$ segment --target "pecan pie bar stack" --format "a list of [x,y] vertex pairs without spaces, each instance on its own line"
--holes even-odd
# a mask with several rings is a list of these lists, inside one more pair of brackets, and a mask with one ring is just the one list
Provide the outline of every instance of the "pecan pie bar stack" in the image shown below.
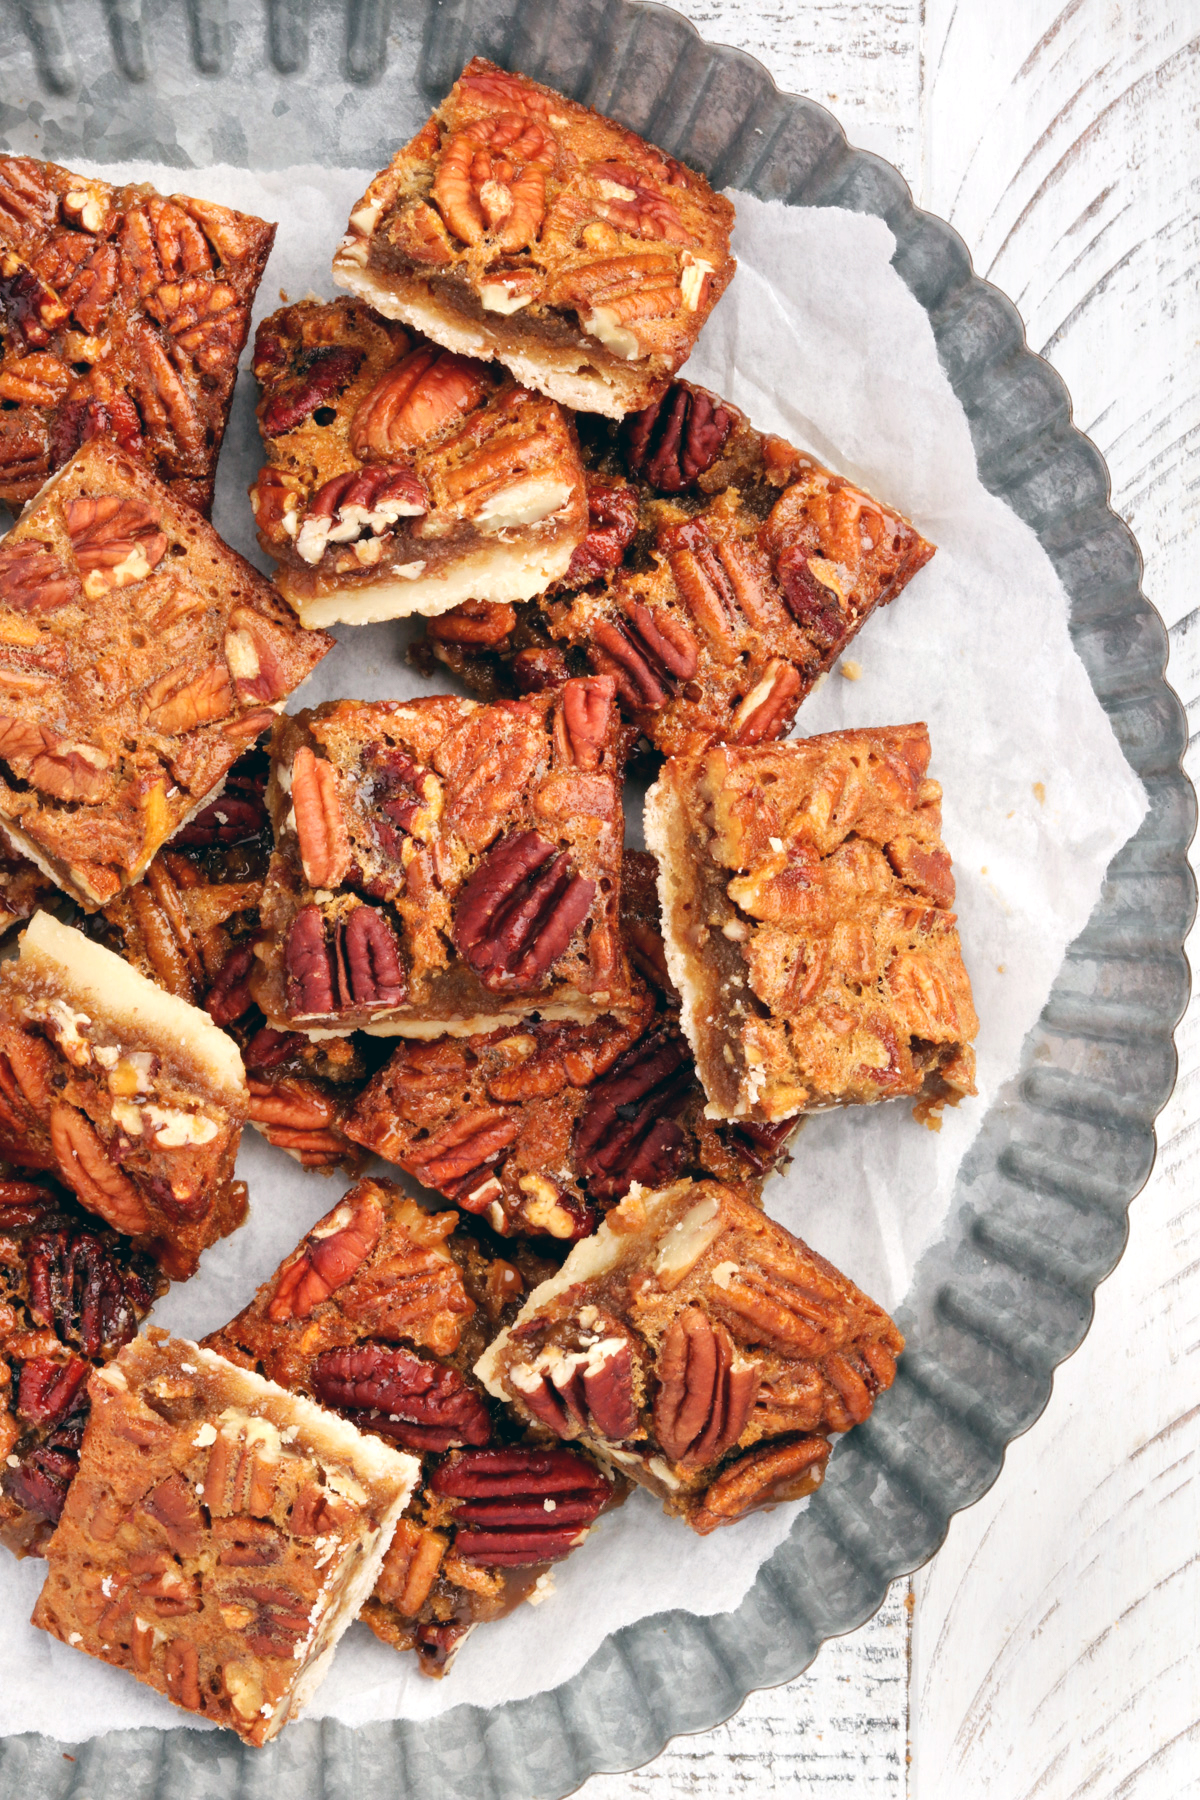
[[306,1167],[358,1169],[364,1155],[342,1132],[342,1121],[370,1073],[361,1041],[337,1037],[317,1044],[302,1034],[277,1032],[266,1026],[248,988],[272,839],[264,799],[269,764],[266,752],[255,748],[235,763],[221,795],[202,809],[152,862],[142,883],[124,891],[98,913],[85,917],[83,929],[172,994],[204,1008],[215,1022],[234,1037],[242,1052],[249,1091],[248,1123]]
[[460,354],[498,358],[523,382],[573,407],[617,418],[654,400],[687,356],[736,267],[728,251],[734,207],[702,178],[625,128],[543,86],[476,57],[466,68],[438,111],[372,183],[354,211],[332,267],[338,283]]
[[202,1249],[239,1226],[246,1213],[245,1187],[231,1178],[248,1099],[238,1046],[203,1012],[163,990],[111,952],[44,913],[38,913],[22,936],[20,959],[0,965],[0,1153],[17,1165],[54,1172],[89,1211],[148,1250],[171,1279],[185,1279],[195,1271]]
[[31,158],[4,155],[0,160],[0,401],[0,498],[14,505],[29,499],[82,442],[106,432],[150,465],[178,501],[209,514],[215,470],[255,294],[274,240],[273,224],[188,196],[163,197],[144,184],[116,187]]
[[590,1239],[574,1247],[561,1271],[532,1293],[513,1326],[500,1333],[475,1367],[490,1391],[568,1440],[580,1440],[662,1498],[666,1509],[703,1534],[761,1507],[802,1497],[820,1485],[830,1451],[829,1434],[845,1431],[870,1415],[877,1394],[891,1385],[904,1340],[888,1316],[834,1268],[736,1192],[717,1183],[683,1181],[656,1192],[634,1191]]
[[363,1617],[380,1638],[401,1650],[416,1649],[424,1672],[441,1676],[472,1626],[501,1617],[537,1589],[552,1563],[565,1557],[624,1486],[609,1480],[587,1456],[529,1441],[470,1375],[471,1364],[524,1294],[554,1267],[518,1246],[512,1262],[489,1254],[483,1241],[460,1228],[456,1213],[429,1214],[391,1182],[364,1180],[315,1227],[237,1318],[205,1341],[212,1349],[349,1416],[360,1429],[379,1434],[422,1455],[421,1485],[398,1529]]
[[699,387],[677,380],[661,399],[617,428],[596,420],[579,422],[588,477],[590,528],[563,581],[538,603],[518,608],[467,606],[430,623],[412,658],[427,673],[436,659],[484,695],[523,691],[586,669],[614,676],[623,710],[656,748],[672,755],[705,736],[750,745],[786,734],[802,701],[846,649],[876,607],[894,599],[935,552],[904,517],[780,439],[758,433],[738,410]]
[[257,332],[254,369],[263,391],[258,414],[268,460],[251,491],[260,543],[277,561],[276,584],[307,626],[368,622],[416,613],[436,614],[470,598],[502,602],[527,599],[564,574],[588,527],[588,507],[577,439],[570,417],[552,400],[523,388],[494,364],[468,360],[382,318],[359,300],[295,304],[265,320]]
[[86,1384],[90,1365],[105,1362],[129,1340],[167,1282],[151,1258],[129,1240],[106,1228],[47,1178],[30,1181],[0,1178],[0,1542],[19,1555],[40,1554],[58,1519],[76,1467],[88,1409]]
[[190,1342],[155,1332],[137,1339],[90,1379],[91,1412],[75,1477],[58,1528],[46,1547],[48,1574],[32,1622],[64,1642],[130,1673],[186,1710],[233,1730],[249,1744],[263,1745],[303,1709],[326,1674],[337,1642],[369,1594],[418,1472],[417,1460],[359,1432],[345,1421]]
[[941,841],[941,786],[927,777],[931,744],[924,724],[839,732],[783,744],[711,747],[667,762],[646,800],[646,837],[659,857],[668,962],[683,999],[683,1021],[714,1118],[771,1121],[836,1105],[913,1097],[920,1117],[975,1091],[972,1040],[978,1027],[952,906],[955,888],[949,855]]
[[626,734],[619,722],[611,680],[582,680],[527,701],[488,708],[450,695],[408,702],[332,702],[279,722],[272,741],[273,777],[267,794],[277,840],[261,911],[264,930],[251,990],[272,1028],[433,1036],[449,1031],[465,1035],[518,1022],[529,1012],[586,1022],[630,1005],[631,991],[618,929],[622,833],[621,782]]
[[268,582],[109,438],[87,442],[30,505],[0,546],[0,821],[13,843],[87,910],[103,904],[140,877],[158,850],[220,785],[241,753],[273,722],[273,714],[333,645],[323,633],[304,633]]

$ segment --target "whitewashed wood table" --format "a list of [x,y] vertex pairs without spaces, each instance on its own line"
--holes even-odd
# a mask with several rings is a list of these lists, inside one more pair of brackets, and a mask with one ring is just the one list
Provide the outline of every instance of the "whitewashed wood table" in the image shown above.
[[[1080,1351],[1058,1372],[1045,1414],[1012,1448],[993,1491],[952,1523],[946,1545],[912,1583],[898,1583],[874,1622],[825,1648],[809,1672],[788,1686],[757,1695],[724,1727],[675,1742],[638,1774],[591,1779],[581,1800],[675,1800],[675,1796],[869,1800],[1180,1800],[1200,1793],[1200,1017],[1194,1004],[1179,1033],[1180,1081],[1159,1125],[1159,1163],[1132,1210],[1129,1249],[1098,1296],[1094,1324]],[[1200,0],[695,0],[680,6],[709,41],[731,43],[762,59],[780,85],[829,105],[853,143],[890,159],[908,179],[918,204],[950,220],[968,244],[977,271],[1011,296],[1025,319],[1029,341],[1066,379],[1078,423],[1108,460],[1115,508],[1135,532],[1146,562],[1144,588],[1171,630],[1170,678],[1190,714],[1200,712],[1200,597],[1194,575],[1200,532]]]

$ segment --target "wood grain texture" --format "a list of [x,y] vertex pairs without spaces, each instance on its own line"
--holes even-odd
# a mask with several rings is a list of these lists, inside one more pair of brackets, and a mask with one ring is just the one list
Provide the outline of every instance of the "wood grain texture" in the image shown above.
[[[1134,530],[1146,560],[1145,588],[1171,629],[1170,677],[1194,720],[1190,774],[1200,775],[1200,593],[1192,574],[1200,512],[1200,2],[1193,0],[923,0],[891,5],[693,0],[682,8],[710,41],[733,43],[762,59],[782,87],[808,93],[834,110],[851,140],[896,162],[922,205],[952,220],[982,272],[1015,299],[1032,343],[1065,377],[1079,422],[1109,461],[1115,508]],[[992,1494],[954,1522],[945,1547],[914,1583],[909,1800],[1180,1800],[1200,1793],[1200,1699],[1195,1620],[1200,1614],[1200,1091],[1200,1017],[1194,1007],[1179,1032],[1180,1084],[1160,1123],[1159,1166],[1132,1211],[1130,1249],[1098,1297],[1095,1325],[1078,1354],[1059,1372],[1048,1411],[1011,1452]],[[581,1791],[590,1800],[736,1794],[799,1800],[836,1790],[850,1800],[887,1791],[878,1766],[855,1765],[835,1727],[844,1682],[871,1701],[871,1745],[902,1741],[903,1716],[894,1687],[868,1689],[882,1616],[825,1650],[805,1678],[751,1700],[727,1726],[674,1744],[636,1777],[598,1777]],[[825,1764],[804,1755],[833,1741],[843,1747]]]
[[906,1792],[906,1740],[910,1582],[895,1582],[879,1614],[859,1631],[826,1644],[809,1671],[792,1683],[753,1694],[729,1723],[695,1736],[677,1738],[650,1766],[630,1774],[595,1776],[578,1790],[579,1800],[754,1800],[778,1796],[847,1800],[903,1800]]

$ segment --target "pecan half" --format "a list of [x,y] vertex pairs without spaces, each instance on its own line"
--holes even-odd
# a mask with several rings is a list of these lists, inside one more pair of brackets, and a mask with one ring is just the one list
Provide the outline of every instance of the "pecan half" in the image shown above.
[[284,949],[288,1011],[296,1018],[334,1016],[336,1009],[334,995],[334,964],[326,939],[324,918],[319,908],[313,903],[299,909],[290,926]]
[[32,1358],[21,1365],[16,1410],[21,1419],[32,1424],[45,1424],[60,1421],[72,1410],[89,1373],[89,1363],[69,1355],[65,1361],[45,1356]]
[[488,236],[498,251],[514,251],[527,247],[534,239],[546,209],[545,183],[557,157],[557,142],[544,126],[521,114],[507,113],[475,121],[450,138],[442,153],[432,187],[432,197],[450,231],[464,243],[475,245]]
[[600,767],[616,692],[616,681],[611,677],[601,676],[568,681],[563,687],[560,713],[556,715],[555,739],[565,752],[565,759],[582,769],[593,770]]
[[740,1360],[727,1330],[718,1322],[715,1326],[699,1307],[685,1308],[672,1322],[660,1345],[656,1366],[659,1389],[654,1408],[655,1432],[666,1454],[673,1460],[696,1468],[719,1459],[738,1441],[748,1419],[759,1388],[760,1365]]
[[792,1357],[817,1358],[842,1350],[847,1334],[847,1316],[841,1291],[813,1260],[804,1260],[779,1243],[764,1240],[729,1276],[727,1285],[710,1284],[705,1303],[728,1320],[742,1341],[764,1344]]
[[705,1492],[701,1506],[689,1516],[689,1523],[701,1536],[758,1508],[802,1498],[819,1488],[832,1447],[825,1438],[807,1436],[796,1440],[752,1450],[724,1470]]
[[81,1412],[51,1433],[50,1437],[23,1457],[17,1467],[5,1466],[0,1484],[5,1493],[36,1518],[56,1524],[61,1516],[69,1488],[79,1466],[79,1450],[86,1420],[85,1414]]
[[361,905],[338,927],[336,937],[336,967],[338,994],[343,1007],[380,1010],[399,1005],[405,999],[406,983],[395,933],[383,913],[368,905]]
[[444,1451],[453,1446],[487,1444],[492,1432],[487,1407],[456,1369],[424,1360],[404,1348],[365,1342],[350,1348],[325,1351],[313,1363],[311,1376],[316,1396],[322,1404],[345,1412],[360,1429],[372,1431],[419,1451]]
[[[347,471],[324,484],[314,495],[296,539],[295,549],[302,559],[312,565],[318,563],[329,545],[362,543],[364,550],[369,539],[379,540],[393,532],[399,518],[421,516],[429,510],[429,496],[421,478],[407,468],[387,466]],[[357,553],[364,568],[370,567],[379,555]]]
[[345,1284],[376,1248],[384,1219],[379,1201],[369,1192],[360,1194],[354,1203],[343,1202],[316,1225],[282,1268],[267,1313],[275,1322],[308,1318],[316,1306]]
[[419,345],[386,371],[359,407],[350,428],[350,448],[361,460],[385,460],[427,444],[478,406],[490,391],[484,366],[432,345]]
[[549,1347],[531,1364],[514,1364],[509,1377],[512,1387],[533,1416],[561,1436],[573,1435],[573,1425],[586,1429],[590,1425],[600,1436],[617,1443],[629,1437],[637,1429],[638,1415],[634,1395],[634,1353],[629,1338],[624,1333],[601,1337],[595,1344],[574,1353]]
[[639,508],[636,491],[624,481],[610,482],[589,472],[586,476],[589,523],[585,538],[574,551],[563,581],[565,586],[578,587],[596,580],[620,564],[637,531]]
[[634,1180],[654,1189],[670,1182],[686,1162],[691,1145],[687,1134],[670,1115],[679,1110],[693,1087],[694,1071],[687,1043],[675,1027],[668,1023],[634,1045],[619,1058],[609,1073],[592,1088],[575,1132],[575,1157],[578,1168],[595,1198],[611,1200],[624,1196]]
[[[412,1170],[425,1184],[464,1202],[487,1167],[497,1161],[502,1152],[515,1141],[520,1131],[520,1118],[507,1108],[474,1108],[414,1147],[416,1154],[410,1158]],[[480,1210],[472,1204],[467,1210]]]
[[514,607],[506,603],[494,603],[472,600],[428,620],[426,624],[426,636],[435,641],[492,648],[506,640],[516,625],[517,617]]
[[656,710],[664,706],[680,680],[689,681],[698,668],[699,652],[694,636],[678,618],[661,608],[654,612],[636,601],[616,620],[597,620],[592,627],[592,661],[601,671],[614,675],[618,692],[631,708]]
[[[276,386],[262,407],[260,419],[263,436],[270,438],[290,431],[343,390],[356,376],[364,358],[364,351],[344,346],[319,346],[305,354],[290,377]],[[261,381],[266,378],[266,364],[256,341],[255,372]]]
[[787,608],[808,637],[823,651],[833,650],[843,641],[849,621],[838,592],[818,579],[812,565],[822,559],[811,556],[808,544],[791,545],[781,553],[776,563],[775,571]]
[[409,1519],[401,1519],[384,1559],[375,1588],[375,1597],[407,1617],[416,1617],[427,1599],[448,1545],[448,1539],[443,1535],[421,1527]]
[[300,855],[306,880],[310,887],[328,889],[339,887],[348,873],[351,857],[349,838],[341,810],[337,772],[331,763],[317,757],[309,746],[303,744],[296,752],[291,765],[291,790]]
[[573,872],[568,857],[533,831],[524,831],[505,837],[479,864],[460,892],[453,928],[454,943],[488,989],[535,989],[555,960],[565,951],[575,931],[588,914],[597,885]]
[[86,593],[91,598],[145,579],[165,556],[169,542],[150,506],[135,498],[110,494],[97,496],[80,496],[67,502],[63,517]]
[[789,728],[802,695],[802,680],[799,672],[793,664],[781,659],[771,659],[759,680],[738,706],[731,721],[733,742],[747,745],[782,736]]
[[681,381],[673,383],[657,402],[626,419],[622,430],[627,465],[662,493],[676,493],[691,485],[717,461],[732,428],[742,415],[705,389]]
[[78,579],[63,563],[50,545],[33,538],[17,542],[7,540],[0,547],[0,600],[15,611],[39,616],[49,614],[69,603],[81,599],[82,592]]
[[124,1267],[94,1232],[64,1224],[37,1232],[29,1239],[26,1251],[31,1311],[36,1322],[53,1329],[62,1340],[76,1345],[89,1360],[114,1351],[135,1336],[139,1320],[148,1311],[157,1290],[156,1276],[140,1258]]
[[253,949],[249,944],[234,948],[229,954],[204,1001],[205,1008],[216,1024],[226,1027],[244,1016],[253,1003],[249,982],[249,977],[255,961]]
[[85,1114],[65,1103],[57,1103],[50,1114],[51,1142],[61,1175],[87,1209],[98,1214],[116,1229],[128,1235],[144,1234],[151,1226],[151,1217],[139,1192],[117,1166],[110,1161],[101,1141]]
[[434,1472],[429,1484],[431,1493],[461,1501],[453,1513],[457,1527],[454,1552],[465,1561],[500,1567],[518,1567],[558,1560],[578,1544],[611,1497],[611,1486],[584,1457],[568,1449],[474,1449],[454,1454]]

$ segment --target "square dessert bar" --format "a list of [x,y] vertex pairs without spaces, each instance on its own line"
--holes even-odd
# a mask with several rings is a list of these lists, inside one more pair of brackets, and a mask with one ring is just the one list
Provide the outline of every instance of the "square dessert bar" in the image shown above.
[[173,1280],[194,1274],[202,1249],[239,1226],[246,1215],[246,1188],[232,1176],[248,1099],[243,1065],[236,1043],[203,1012],[163,990],[116,955],[45,913],[38,913],[22,935],[19,960],[0,964],[0,1154],[17,1166],[54,1172],[88,1210],[147,1250]]
[[236,1319],[204,1341],[211,1349],[346,1415],[362,1431],[376,1434],[421,1455],[420,1484],[398,1528],[362,1617],[379,1637],[400,1650],[416,1650],[423,1673],[441,1676],[471,1628],[504,1615],[527,1596],[547,1592],[550,1565],[568,1555],[625,1485],[602,1472],[586,1453],[546,1447],[545,1431],[529,1432],[487,1397],[469,1369],[526,1292],[555,1267],[520,1245],[499,1258],[476,1228],[463,1229],[455,1212],[429,1214],[391,1182],[363,1180],[314,1227]]
[[589,491],[590,528],[564,579],[538,602],[516,609],[467,607],[431,622],[413,658],[425,670],[437,659],[484,695],[521,691],[588,669],[614,677],[623,712],[660,751],[675,755],[705,737],[751,745],[788,732],[800,704],[848,647],[876,607],[892,601],[935,552],[897,509],[865,493],[783,440],[757,432],[737,409],[695,385],[677,380],[664,397],[617,428],[599,420],[579,420]]
[[272,1028],[344,1033],[360,1026],[373,1033],[425,1037],[497,1029],[537,1010],[543,1018],[587,1021],[630,1005],[630,986],[618,926],[623,819],[621,800],[625,729],[620,726],[611,681],[581,680],[523,702],[487,707],[451,695],[408,702],[335,701],[279,722],[272,741],[272,778],[267,796],[277,839],[264,898],[252,993]]
[[685,1172],[715,1174],[757,1200],[764,1176],[778,1163],[792,1123],[769,1127],[714,1124],[704,1116],[705,1099],[675,1013],[654,1008],[647,994],[639,1012],[620,1022],[609,1015],[587,1026],[528,1021],[516,1030],[403,1044],[361,1094],[344,1126],[349,1137],[488,1222],[497,1234],[579,1239],[594,1231],[598,1218],[637,1184],[659,1187]]
[[22,503],[86,440],[106,432],[149,465],[179,501],[209,515],[214,476],[254,297],[272,246],[276,226],[210,202],[179,195],[165,198],[143,183],[118,187],[33,158],[2,155],[0,166],[0,401],[0,500]]
[[168,1283],[145,1249],[105,1227],[46,1176],[34,1180],[0,1179],[0,1542],[17,1555],[40,1554],[58,1519],[75,1471],[88,1410],[87,1379],[91,1365],[105,1362],[136,1334],[140,1323]]
[[683,1181],[653,1193],[635,1190],[528,1300],[513,1325],[499,1334],[475,1367],[489,1391],[566,1439],[583,1443],[662,1498],[666,1507],[702,1535],[764,1506],[802,1497],[820,1485],[830,1450],[829,1436],[867,1418],[879,1393],[891,1385],[904,1340],[886,1313],[822,1258],[732,1189],[713,1182]]
[[497,365],[466,359],[382,318],[359,300],[294,304],[263,322],[257,333],[254,366],[262,391],[258,414],[268,460],[251,491],[260,544],[277,561],[276,584],[307,626],[368,622],[416,613],[437,614],[468,599],[506,602],[535,596],[564,574],[588,527],[588,507],[577,439],[570,416],[552,400],[521,387]]
[[91,1411],[75,1476],[57,1530],[45,1550],[49,1570],[31,1621],[64,1642],[130,1673],[188,1711],[231,1729],[249,1744],[265,1744],[304,1708],[327,1672],[336,1644],[373,1587],[397,1520],[409,1501],[419,1463],[311,1403],[193,1343],[156,1332],[136,1340],[90,1380]]
[[35,498],[0,546],[0,822],[12,843],[86,909],[101,905],[139,878],[160,846],[218,789],[237,759],[333,645],[323,633],[304,633],[269,583],[199,518],[110,439],[91,439]]
[[912,1096],[919,1117],[975,1091],[972,1039],[979,1028],[957,930],[951,860],[941,840],[941,786],[927,777],[931,746],[925,725],[843,731],[782,744],[712,747],[667,762],[646,801],[646,838],[658,856],[668,963],[683,1000],[682,1018],[714,1118],[771,1121],[832,1106]]
[[706,319],[735,272],[729,244],[735,209],[700,176],[616,123],[532,80],[476,57],[425,126],[370,186],[353,212],[332,269],[339,284],[460,354],[498,358],[522,382],[574,407],[617,418],[654,400],[689,354]]
[[357,1169],[365,1158],[341,1131],[342,1121],[371,1070],[363,1039],[331,1038],[317,1044],[299,1033],[280,1033],[267,1027],[248,989],[264,883],[273,844],[264,799],[269,763],[266,751],[255,748],[238,759],[219,798],[208,803],[152,862],[142,883],[125,890],[98,913],[84,916],[83,930],[170,993],[201,1007],[236,1040],[242,1053],[249,1091],[248,1123],[305,1167]]

